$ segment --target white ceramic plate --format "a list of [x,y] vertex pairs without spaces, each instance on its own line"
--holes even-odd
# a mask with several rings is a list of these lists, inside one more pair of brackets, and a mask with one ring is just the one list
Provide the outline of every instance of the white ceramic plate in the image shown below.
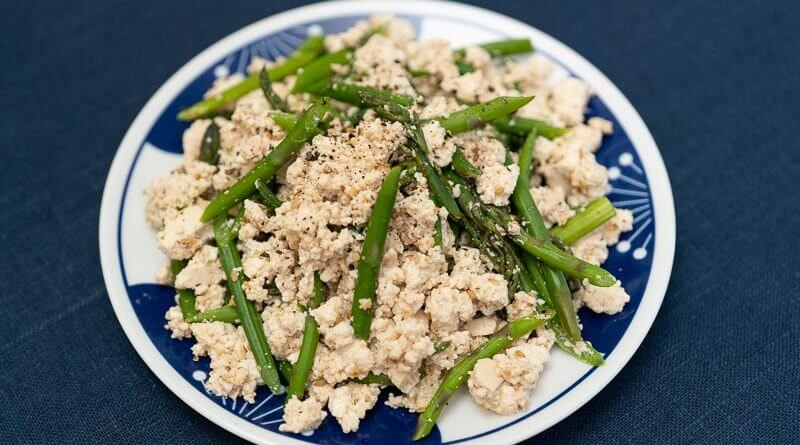
[[420,38],[448,38],[455,47],[510,37],[531,37],[538,51],[559,65],[554,77],[573,75],[588,81],[596,93],[588,112],[614,121],[616,133],[606,138],[596,157],[609,168],[612,190],[609,196],[617,206],[631,209],[635,215],[634,230],[622,237],[605,266],[621,280],[633,298],[622,313],[604,317],[581,311],[586,337],[606,355],[606,365],[592,369],[555,349],[526,412],[511,416],[501,416],[482,411],[462,393],[456,396],[445,411],[434,434],[426,440],[431,443],[516,442],[537,434],[575,411],[605,387],[624,366],[646,336],[664,297],[671,271],[675,240],[674,206],[668,176],[657,148],[644,122],[622,93],[600,72],[585,59],[555,39],[515,19],[474,7],[438,1],[373,2],[347,1],[318,4],[295,9],[259,21],[228,36],[195,57],[165,83],[139,113],[121,143],[108,175],[101,206],[99,238],[102,267],[109,296],[120,323],[136,350],[160,380],[180,398],[211,421],[244,438],[257,443],[284,444],[304,442],[339,443],[345,441],[407,443],[417,416],[380,405],[363,421],[359,433],[344,436],[330,417],[317,432],[307,436],[279,434],[282,401],[261,389],[254,405],[222,399],[207,393],[201,384],[208,371],[208,360],[193,362],[189,348],[193,342],[170,340],[162,315],[173,302],[173,289],[153,284],[155,273],[165,258],[156,248],[155,233],[144,220],[144,190],[150,182],[171,170],[180,160],[180,136],[185,126],[173,119],[178,110],[196,101],[217,75],[244,70],[252,54],[272,57],[290,52],[310,31],[341,32],[357,20],[378,12],[395,14],[412,21]]

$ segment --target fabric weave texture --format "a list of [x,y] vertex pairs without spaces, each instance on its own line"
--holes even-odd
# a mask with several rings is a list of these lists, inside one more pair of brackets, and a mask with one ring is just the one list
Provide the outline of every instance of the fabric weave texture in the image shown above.
[[[606,2],[518,1],[474,3],[520,19],[556,37],[589,59],[621,89],[641,114],[660,147],[671,178],[677,209],[677,248],[671,284],[658,318],[640,349],[615,380],[581,410],[527,443],[568,444],[798,443],[800,431],[800,297],[797,288],[800,277],[800,147],[798,141],[800,3],[789,1]],[[97,239],[98,211],[106,174],[122,135],[145,102],[168,77],[194,55],[227,34],[260,18],[301,4],[295,1],[274,2],[187,0],[164,2],[104,1],[57,2],[44,0],[7,7],[0,16],[0,53],[6,63],[0,71],[0,102],[6,107],[0,125],[0,166],[0,247],[0,306],[4,307],[0,360],[0,443],[116,443],[184,444],[241,443],[239,439],[208,421],[172,394],[146,367],[121,330],[108,301],[100,269]]]

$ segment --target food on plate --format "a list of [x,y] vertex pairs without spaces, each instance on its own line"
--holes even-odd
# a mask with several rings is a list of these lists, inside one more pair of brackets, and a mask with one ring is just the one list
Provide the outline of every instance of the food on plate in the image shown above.
[[514,39],[457,49],[444,40],[415,41],[409,22],[383,16],[361,21],[342,34],[310,37],[287,58],[274,61],[253,58],[246,77],[237,74],[216,80],[202,101],[179,112],[178,119],[191,122],[183,135],[183,160],[172,172],[149,186],[145,218],[157,230],[156,241],[168,259],[157,279],[176,288],[176,305],[166,313],[167,327],[175,339],[194,338],[194,357],[209,356],[211,370],[204,386],[215,395],[253,402],[258,386],[286,396],[282,431],[298,433],[315,430],[330,414],[346,433],[355,431],[384,388],[392,388],[386,404],[420,414],[415,440],[429,434],[449,397],[463,385],[478,406],[503,415],[525,410],[554,345],[587,364],[601,366],[604,357],[582,338],[577,309],[584,306],[597,313],[618,314],[630,299],[619,281],[601,266],[622,232],[632,230],[631,212],[615,209],[607,198],[608,172],[593,156],[613,126],[602,118],[584,119],[591,88],[578,78],[551,81],[552,62],[536,54],[529,39]]

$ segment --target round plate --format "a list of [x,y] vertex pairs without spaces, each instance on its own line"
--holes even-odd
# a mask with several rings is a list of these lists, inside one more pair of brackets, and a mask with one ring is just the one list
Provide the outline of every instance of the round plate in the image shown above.
[[675,240],[675,221],[673,200],[667,173],[657,148],[643,121],[622,93],[599,71],[578,54],[551,37],[519,21],[483,9],[452,3],[429,1],[383,2],[346,1],[305,6],[264,19],[229,35],[194,58],[169,79],[145,105],[122,140],[107,177],[100,214],[99,241],[103,272],[111,304],[129,340],[153,372],[181,399],[211,421],[248,440],[259,443],[282,444],[305,442],[331,443],[379,441],[383,443],[409,443],[417,415],[387,407],[380,401],[362,422],[360,431],[345,436],[330,415],[319,429],[309,436],[278,433],[282,415],[282,397],[273,397],[261,387],[254,404],[220,398],[206,392],[202,384],[209,370],[208,359],[192,361],[191,340],[173,341],[165,328],[164,313],[174,302],[174,289],[152,283],[164,257],[156,248],[155,233],[144,220],[145,197],[142,191],[155,179],[168,173],[181,159],[181,135],[186,125],[175,120],[176,111],[198,100],[216,76],[244,70],[253,54],[271,58],[287,54],[311,32],[335,33],[376,12],[391,13],[411,21],[419,38],[446,38],[454,47],[511,37],[529,36],[539,52],[558,64],[554,77],[572,75],[586,80],[597,94],[589,103],[589,116],[601,116],[614,122],[614,134],[605,138],[596,158],[609,168],[612,202],[635,213],[634,229],[623,236],[604,265],[622,281],[632,299],[622,312],[613,316],[597,315],[585,310],[580,312],[586,338],[607,355],[604,367],[590,368],[555,348],[526,411],[512,416],[500,416],[479,409],[463,392],[455,396],[426,442],[451,444],[490,440],[494,443],[514,443],[536,434],[569,415],[598,393],[624,366],[645,337],[662,302],[671,271]]

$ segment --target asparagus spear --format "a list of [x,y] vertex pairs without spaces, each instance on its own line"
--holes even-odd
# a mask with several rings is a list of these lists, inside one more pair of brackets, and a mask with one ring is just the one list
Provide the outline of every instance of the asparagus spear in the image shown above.
[[286,102],[273,90],[270,78],[266,68],[263,68],[259,75],[259,83],[266,99],[274,109],[284,112],[290,113],[291,111]]
[[206,208],[201,218],[202,222],[207,222],[223,214],[239,203],[250,196],[256,191],[255,184],[256,180],[267,181],[287,162],[297,153],[300,149],[317,131],[316,127],[326,112],[329,106],[328,98],[322,98],[313,103],[299,119],[281,142],[251,170],[228,189],[218,194]]
[[257,179],[254,184],[259,196],[264,204],[273,212],[282,205],[282,202],[262,180]]
[[515,341],[531,332],[545,323],[552,317],[552,311],[544,314],[533,316],[525,316],[512,321],[499,331],[493,335],[482,345],[472,353],[458,362],[450,369],[423,413],[419,417],[412,440],[420,440],[431,432],[436,421],[450,396],[463,384],[478,361],[484,358],[490,358],[502,351]]
[[460,149],[457,149],[453,155],[451,163],[452,168],[461,176],[467,179],[471,179],[476,178],[481,175],[481,171],[469,161]]
[[493,120],[492,123],[496,128],[503,132],[517,135],[525,137],[535,128],[538,135],[552,140],[567,133],[568,129],[553,126],[543,121],[521,117],[502,116]]
[[259,368],[262,379],[273,394],[282,394],[284,390],[279,378],[274,359],[272,355],[265,335],[260,317],[252,303],[247,298],[243,289],[245,278],[244,274],[241,270],[241,260],[234,242],[236,236],[235,225],[228,227],[225,215],[213,220],[214,232],[219,254],[219,258],[226,276],[227,285],[233,297],[234,303],[236,309],[250,349]]
[[[551,237],[545,225],[542,217],[529,191],[531,165],[537,132],[534,128],[528,135],[519,152],[519,165],[520,171],[512,197],[512,202],[526,229],[529,234],[547,242],[551,242]],[[581,334],[576,312],[572,300],[571,293],[563,273],[544,265],[542,272],[546,286],[556,312],[559,323],[563,330],[573,341],[581,341]]]
[[[494,42],[484,43],[479,46],[488,52],[494,57],[510,55],[532,52],[534,49],[529,39],[525,38],[523,39],[511,39]],[[464,74],[475,71],[473,67],[464,61],[465,51],[463,48],[454,52],[455,63],[459,69],[459,74]]]
[[602,225],[615,216],[616,211],[612,204],[607,198],[603,196],[592,201],[582,210],[577,213],[572,217],[563,225],[551,229],[550,233],[568,245],[574,244],[578,240]]
[[365,105],[362,98],[363,93],[369,93],[377,95],[388,101],[405,106],[409,106],[413,104],[415,100],[414,96],[383,91],[375,88],[362,86],[335,80],[325,80],[303,87],[300,91],[311,93],[318,96],[326,96],[330,98],[354,105],[361,106]]
[[[201,101],[179,112],[177,116],[178,120],[187,121],[209,116],[227,104],[236,100],[259,87],[259,73],[254,73],[249,76],[239,83],[216,95]],[[285,61],[268,70],[269,81],[278,81],[295,72],[313,60],[324,51],[324,40],[322,36],[312,36],[302,43]]]
[[219,157],[220,137],[218,125],[212,121],[205,130],[200,148],[199,160],[214,165],[218,164]]
[[352,306],[352,324],[356,338],[368,339],[375,305],[375,294],[384,246],[392,211],[397,195],[402,167],[396,166],[391,169],[380,188],[368,222],[357,272],[357,276]]
[[[178,304],[184,320],[186,320],[194,316],[197,312],[195,305],[196,297],[193,291],[188,289],[176,289],[178,296]],[[171,260],[170,265],[171,271],[174,279],[183,268],[185,268],[187,261],[179,260]]]
[[534,97],[516,97],[502,96],[481,104],[477,104],[451,114],[450,116],[438,119],[443,128],[452,134],[455,134],[469,131],[495,119],[511,114],[531,101]]
[[298,76],[291,91],[293,93],[300,93],[307,86],[328,78],[333,75],[333,69],[332,65],[337,64],[347,64],[352,58],[353,48],[346,48],[339,51],[322,56],[306,66]]
[[284,131],[288,131],[296,124],[297,120],[297,116],[293,114],[280,112],[274,112],[269,114],[269,117],[273,119]]
[[307,382],[313,366],[314,361],[319,338],[318,326],[310,311],[320,305],[324,298],[324,285],[316,271],[314,277],[314,293],[312,298],[309,303],[305,321],[303,337],[298,358],[295,364],[292,368],[291,378],[287,391],[286,401],[288,402],[293,397],[302,398],[305,392]]
[[222,322],[238,324],[240,323],[239,315],[235,305],[226,305],[221,307],[200,312],[184,320],[190,323],[219,321]]

